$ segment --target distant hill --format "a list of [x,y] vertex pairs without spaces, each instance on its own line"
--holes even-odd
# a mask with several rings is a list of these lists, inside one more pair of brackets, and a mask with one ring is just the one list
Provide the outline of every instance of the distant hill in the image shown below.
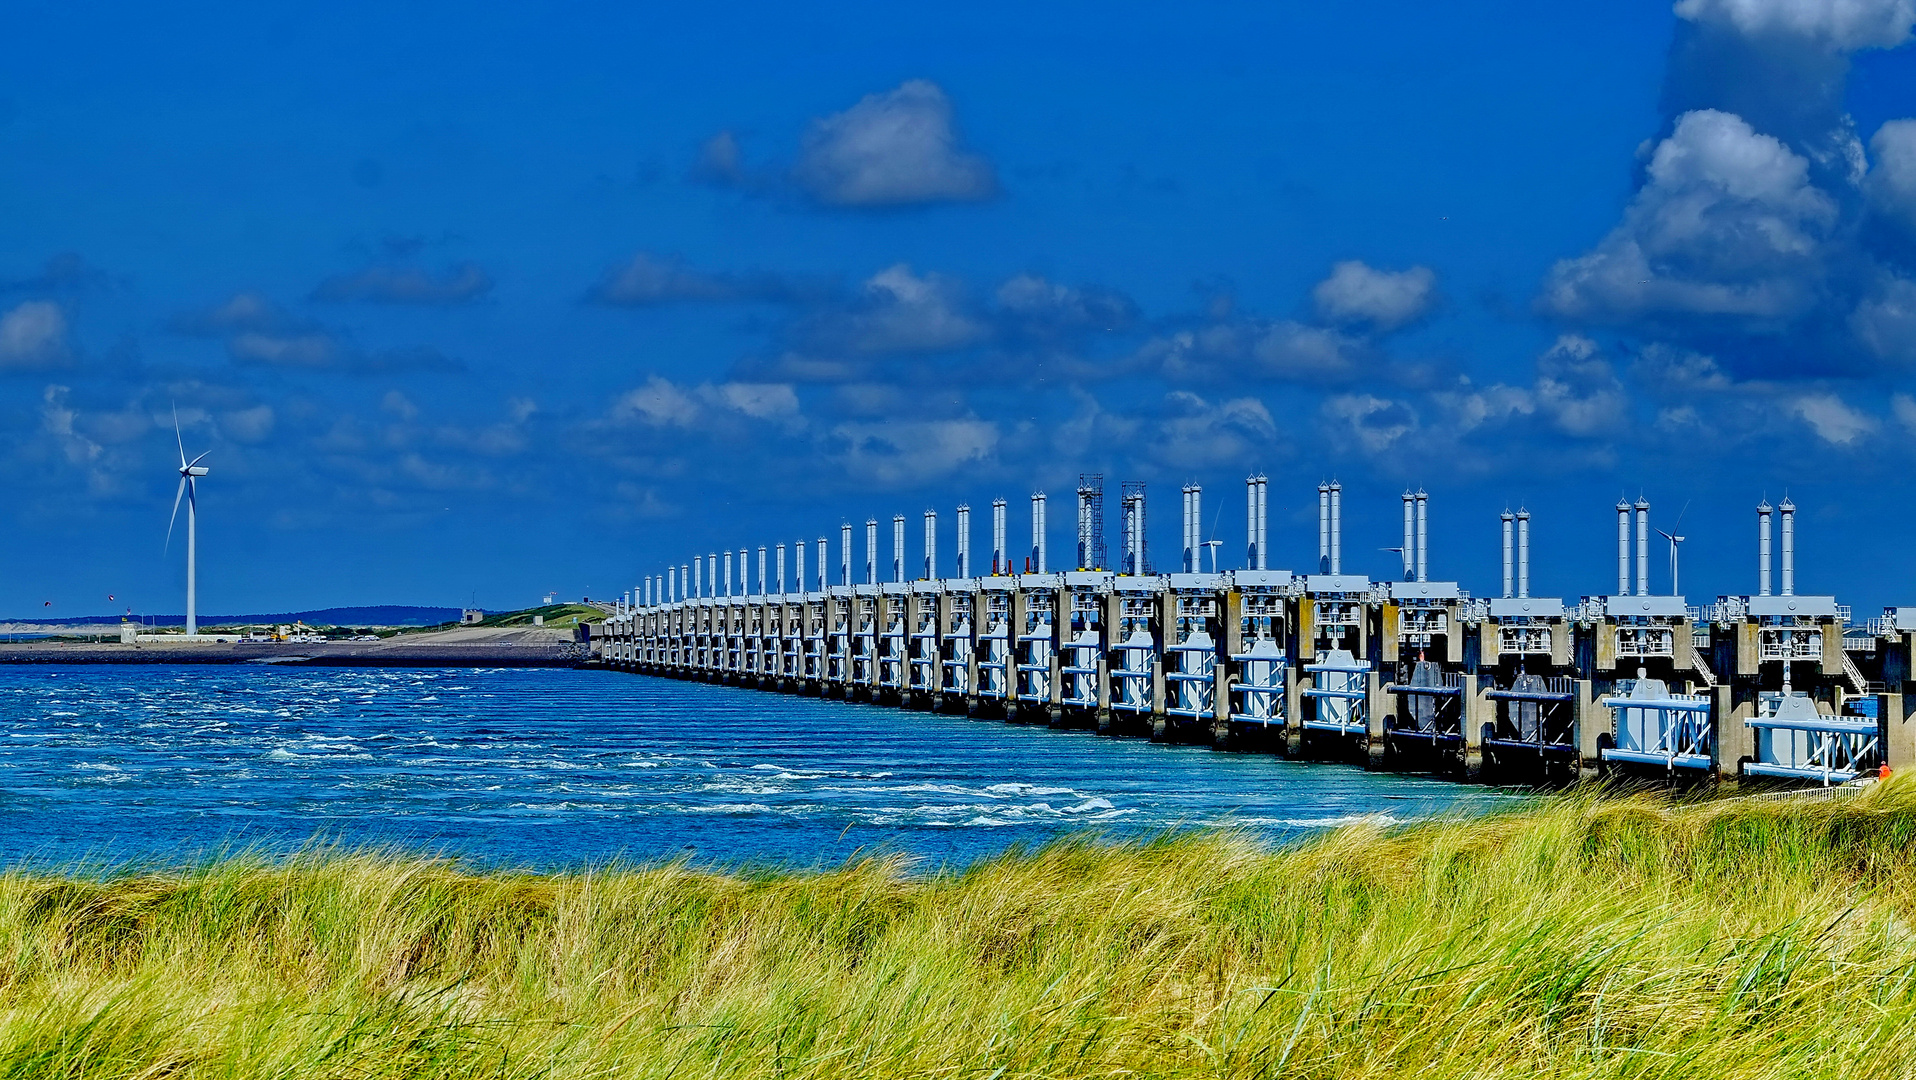
[[[312,625],[383,626],[426,626],[458,621],[462,612],[457,608],[395,605],[330,608],[295,612],[237,615],[211,614],[198,616],[199,625],[268,624],[301,622]],[[58,623],[62,625],[119,625],[123,616],[57,617],[47,613],[9,621],[25,623]],[[141,614],[130,617],[132,621],[153,627],[185,626],[185,615],[154,615]]]

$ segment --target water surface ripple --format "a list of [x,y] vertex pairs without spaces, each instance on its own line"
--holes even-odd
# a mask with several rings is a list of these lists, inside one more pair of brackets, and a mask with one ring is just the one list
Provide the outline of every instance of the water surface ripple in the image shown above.
[[1176,827],[1234,824],[1282,838],[1370,814],[1401,820],[1487,804],[1504,796],[1443,781],[1033,728],[597,671],[297,668],[244,665],[195,667],[44,667],[0,669],[0,860],[9,865],[103,860],[174,863],[231,845],[295,848],[318,836],[351,844],[396,843],[499,864],[554,868],[680,855],[716,865],[834,863],[861,849],[911,852],[937,863],[957,863],[1079,829],[1126,837]]

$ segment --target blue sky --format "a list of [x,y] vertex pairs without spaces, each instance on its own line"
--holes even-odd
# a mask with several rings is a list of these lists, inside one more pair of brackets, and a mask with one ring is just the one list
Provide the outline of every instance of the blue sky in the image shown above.
[[1244,475],[1270,475],[1274,561],[1301,568],[1315,557],[1315,484],[1334,475],[1346,485],[1346,568],[1389,575],[1403,487],[1432,492],[1432,571],[1487,594],[1497,584],[1497,510],[1525,503],[1535,515],[1535,591],[1575,596],[1611,588],[1616,496],[1647,494],[1662,528],[1683,512],[1685,591],[1694,597],[1753,588],[1753,504],[1787,494],[1801,506],[1799,582],[1867,608],[1916,599],[1906,557],[1916,394],[1916,0],[1687,0],[1603,5],[834,5],[828,14],[779,6],[15,5],[0,50],[0,407],[13,490],[2,514],[15,571],[0,578],[0,612],[179,611],[184,577],[178,547],[162,552],[175,478],[171,409],[214,470],[203,487],[201,610],[244,611],[374,602],[529,604],[546,591],[607,596],[692,553],[836,533],[840,520],[905,513],[970,504],[1009,497],[1016,537],[1033,487],[1053,492],[1052,550],[1064,550],[1078,472],[1149,482],[1158,562],[1176,541],[1177,486],[1199,481],[1218,536],[1240,550]]

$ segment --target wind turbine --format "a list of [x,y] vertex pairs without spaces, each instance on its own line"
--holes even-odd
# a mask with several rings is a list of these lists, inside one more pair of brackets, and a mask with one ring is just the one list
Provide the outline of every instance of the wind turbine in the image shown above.
[[[1679,546],[1687,537],[1659,529],[1654,530],[1669,542],[1672,580],[1671,596],[1681,596],[1678,574],[1679,560]],[[1687,500],[1673,528],[1680,528],[1680,523],[1687,510]]]
[[184,455],[183,442],[175,409],[176,442],[179,448],[180,462],[178,469],[180,480],[167,534],[167,546],[170,546],[170,538],[182,498],[186,500],[188,511],[187,552],[186,626],[186,634],[190,637],[197,636],[196,596],[196,478],[208,475],[210,470],[200,464],[210,451],[203,453],[189,462]]

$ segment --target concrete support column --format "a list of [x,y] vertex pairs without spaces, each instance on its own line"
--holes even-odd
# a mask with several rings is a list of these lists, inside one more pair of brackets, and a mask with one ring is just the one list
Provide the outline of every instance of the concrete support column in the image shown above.
[[1712,725],[1717,769],[1720,776],[1733,779],[1739,775],[1739,763],[1744,757],[1755,758],[1757,732],[1744,722],[1754,715],[1754,702],[1748,699],[1738,702],[1734,679],[1725,678],[1709,691],[1712,707]]
[[1481,774],[1483,755],[1482,727],[1494,714],[1494,702],[1483,696],[1488,687],[1494,683],[1475,674],[1465,674],[1463,678],[1463,691],[1460,704],[1462,734],[1464,739],[1464,770],[1467,777],[1475,778]]
[[1916,695],[1907,695],[1897,689],[1878,696],[1879,714],[1882,718],[1884,741],[1884,762],[1894,771],[1916,768],[1916,715],[1912,715],[1911,706],[1916,706]]
[[1595,768],[1599,760],[1598,735],[1610,731],[1611,719],[1609,710],[1597,704],[1592,679],[1576,679],[1575,684],[1574,717],[1580,758],[1585,768]]

